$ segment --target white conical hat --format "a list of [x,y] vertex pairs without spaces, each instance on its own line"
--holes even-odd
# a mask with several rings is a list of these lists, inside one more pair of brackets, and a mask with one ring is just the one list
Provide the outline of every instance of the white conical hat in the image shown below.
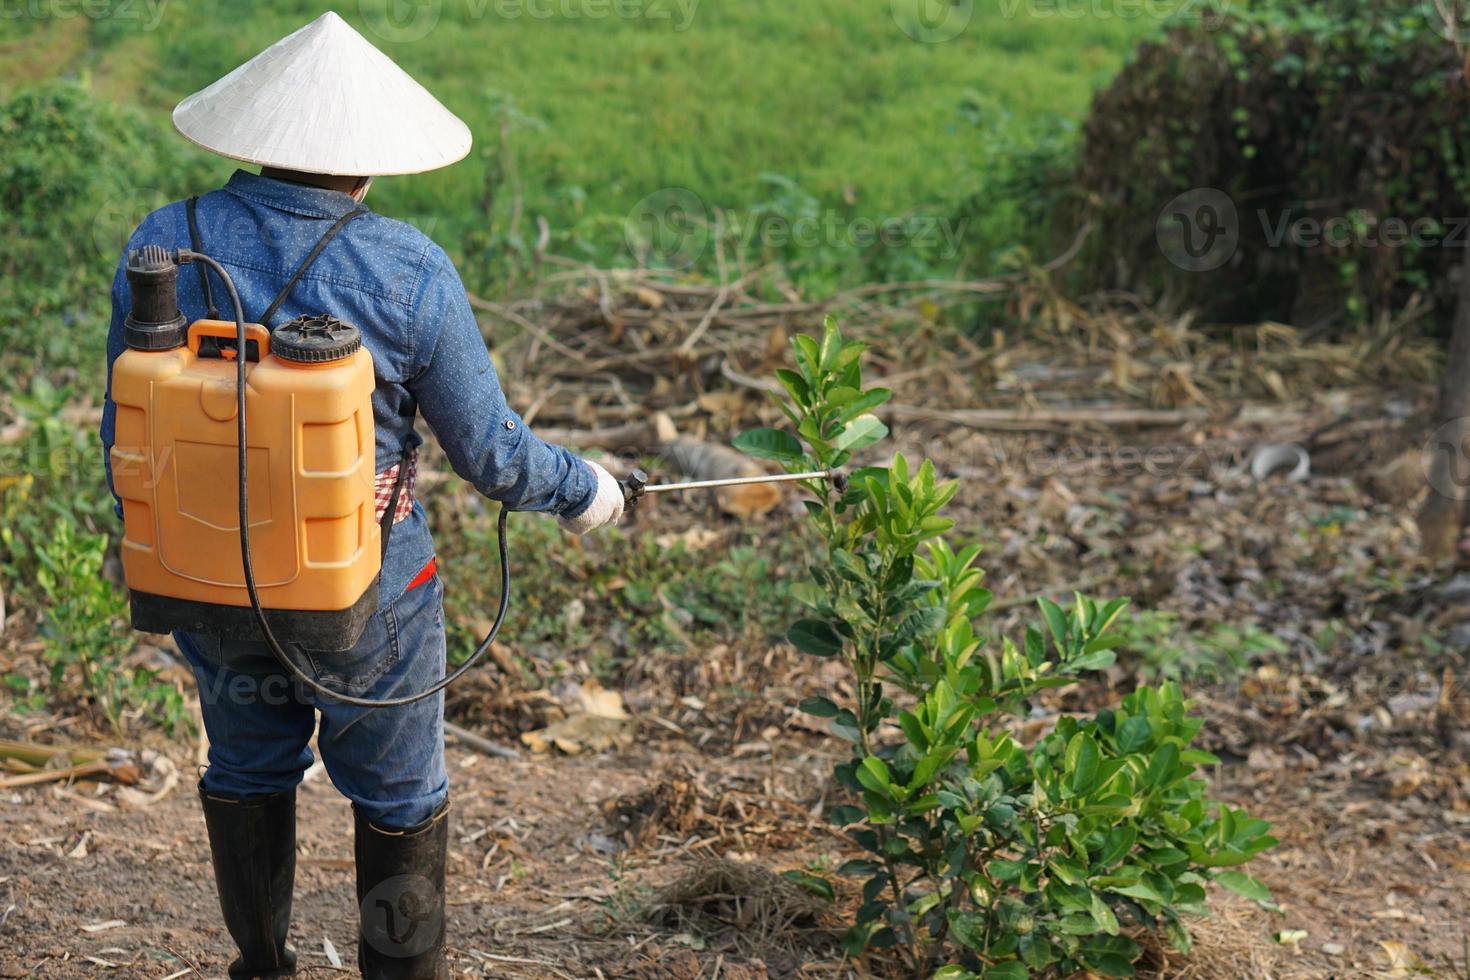
[[173,124],[184,137],[204,148],[227,157],[256,164],[311,173],[339,175],[391,175],[427,171],[454,163],[468,154],[472,140],[468,126],[334,12],[328,12],[284,38],[216,82],[184,99],[173,111]]

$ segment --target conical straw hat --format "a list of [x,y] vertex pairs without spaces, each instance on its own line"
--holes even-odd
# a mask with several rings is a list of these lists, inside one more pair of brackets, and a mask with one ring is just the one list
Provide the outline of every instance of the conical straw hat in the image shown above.
[[183,100],[173,111],[174,126],[185,138],[220,155],[250,163],[310,173],[365,176],[415,173],[440,168],[462,159],[470,150],[472,139],[468,126],[334,12],[328,12],[284,38],[213,84]]

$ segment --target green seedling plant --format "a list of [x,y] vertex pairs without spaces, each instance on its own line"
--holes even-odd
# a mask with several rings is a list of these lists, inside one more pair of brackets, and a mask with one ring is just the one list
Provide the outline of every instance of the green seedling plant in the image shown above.
[[[1031,715],[1041,691],[1073,685],[1112,664],[1121,635],[1111,632],[1127,600],[1097,602],[1077,594],[1066,606],[1040,599],[1038,623],[1018,643],[986,637],[976,623],[990,602],[974,544],[956,549],[945,539],[954,522],[941,513],[958,488],[937,478],[934,465],[894,456],[890,465],[857,467],[845,485],[812,480],[806,505],[826,553],[795,591],[808,613],[789,628],[789,642],[809,655],[840,660],[852,675],[853,701],[808,697],[799,709],[830,721],[830,731],[851,747],[834,776],[852,797],[829,816],[866,853],[838,870],[861,881],[861,901],[843,938],[845,951],[895,975],[961,980],[1067,976],[1077,972],[1132,976],[1142,931],[1160,931],[1177,950],[1191,946],[1186,915],[1203,914],[1211,881],[1267,904],[1269,891],[1237,868],[1274,843],[1266,822],[1208,798],[1197,768],[1219,761],[1191,745],[1202,726],[1176,682],[1141,688],[1092,718],[1057,717],[1053,730],[1028,747],[1005,724]],[[888,434],[874,413],[890,392],[862,387],[862,344],[845,340],[829,319],[820,338],[795,337],[795,370],[779,370],[780,406],[794,430],[757,428],[735,440],[747,453],[779,461],[791,471],[842,467]],[[834,894],[831,883],[808,871],[793,878],[822,894]]]
[[[125,629],[127,605],[124,595],[102,572],[109,541],[105,535],[90,533],[67,521],[57,525],[52,539],[37,550],[36,583],[47,606],[41,629],[43,655],[50,666],[49,687],[53,694],[73,693],[92,698],[115,734],[124,736],[123,711],[128,708],[171,732],[188,731],[191,725],[182,694],[145,667],[129,667],[125,660],[133,645],[132,635]],[[68,678],[74,668],[81,682],[74,687]]]

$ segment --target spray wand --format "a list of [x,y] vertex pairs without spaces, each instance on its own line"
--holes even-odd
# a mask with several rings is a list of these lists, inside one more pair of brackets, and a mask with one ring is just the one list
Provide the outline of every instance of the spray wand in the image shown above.
[[779,475],[765,475],[648,485],[648,475],[642,469],[634,469],[621,484],[624,493],[625,507],[636,506],[637,501],[646,494],[692,491],[702,489],[714,489],[737,486],[786,482],[824,480],[832,482],[839,494],[845,491],[847,484],[847,475],[832,469]]

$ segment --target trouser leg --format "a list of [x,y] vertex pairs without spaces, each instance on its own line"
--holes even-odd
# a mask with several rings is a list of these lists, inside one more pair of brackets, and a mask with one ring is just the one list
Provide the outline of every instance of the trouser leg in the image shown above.
[[[317,697],[321,718],[318,747],[334,784],[353,802],[360,927],[359,964],[365,978],[389,980],[435,978],[445,973],[445,865],[448,834],[447,782],[443,752],[443,694],[406,706],[370,710]],[[445,654],[441,585],[437,577],[408,592],[375,616],[358,648],[348,656],[316,664],[318,675],[345,692],[377,700],[422,691],[443,677]]]

